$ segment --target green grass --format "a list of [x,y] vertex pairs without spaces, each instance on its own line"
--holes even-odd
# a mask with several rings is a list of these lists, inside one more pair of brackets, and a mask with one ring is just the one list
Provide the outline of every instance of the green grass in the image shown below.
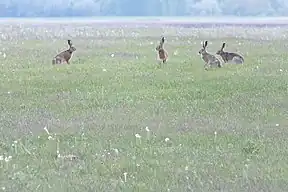
[[[77,49],[70,65],[51,66],[51,60],[56,51],[66,48],[64,37],[55,35],[58,40],[50,41],[54,34],[59,34],[59,29],[51,27],[48,34],[34,26],[24,29],[28,34],[24,39],[18,31],[19,38],[2,40],[6,59],[0,56],[1,74],[0,156],[12,158],[7,162],[0,160],[0,187],[8,191],[145,191],[288,191],[288,185],[288,103],[287,51],[282,41],[257,41],[258,36],[249,36],[240,40],[224,34],[219,34],[219,40],[202,34],[199,38],[188,34],[199,34],[193,29],[182,29],[183,34],[179,38],[177,30],[172,28],[160,29],[151,28],[139,29],[97,29],[98,35],[92,29],[83,35],[75,35],[72,31],[81,31],[81,25],[67,29]],[[208,50],[214,54],[224,40],[228,44],[227,50],[240,50],[245,57],[245,65],[227,65],[220,69],[204,70],[203,63],[197,53],[204,38],[210,40]],[[156,60],[155,46],[161,35],[160,31],[164,31],[167,41],[166,47],[170,56],[167,64],[159,67]],[[68,159],[69,155],[74,155],[73,160]],[[51,134],[45,133],[44,126]],[[58,149],[61,157],[56,157]],[[239,28],[239,33],[246,34]],[[137,139],[136,133],[142,137]]]

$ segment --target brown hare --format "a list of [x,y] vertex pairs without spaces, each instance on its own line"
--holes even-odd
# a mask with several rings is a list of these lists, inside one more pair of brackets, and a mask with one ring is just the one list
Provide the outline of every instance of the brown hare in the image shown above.
[[158,52],[159,59],[163,62],[161,63],[166,63],[168,57],[168,53],[167,52],[164,48],[164,45],[165,39],[166,38],[162,37],[160,43],[156,48],[156,49]]
[[70,60],[74,51],[76,51],[76,49],[72,44],[71,40],[68,40],[69,49],[64,51],[63,51],[55,56],[52,61],[53,66],[54,65],[57,64],[61,64],[63,62],[67,62],[65,63],[70,64],[69,60]]
[[207,52],[206,50],[208,43],[208,41],[204,41],[206,42],[202,44],[203,46],[203,48],[199,50],[199,55],[200,53],[201,57],[205,63],[204,67],[206,71],[207,70],[209,70],[207,69],[213,67],[211,66],[216,66],[220,68],[222,67],[220,60],[213,55]]
[[244,58],[240,55],[236,53],[230,52],[224,52],[223,50],[225,47],[226,44],[225,41],[222,45],[221,49],[216,52],[217,55],[220,55],[225,63],[232,61],[233,62],[236,64],[243,64],[244,62]]

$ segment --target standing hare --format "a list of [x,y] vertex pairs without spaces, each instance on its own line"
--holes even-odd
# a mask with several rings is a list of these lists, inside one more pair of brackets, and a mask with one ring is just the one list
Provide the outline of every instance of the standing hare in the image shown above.
[[53,66],[54,65],[57,64],[61,64],[63,62],[67,62],[65,63],[70,64],[69,61],[71,58],[74,51],[76,51],[76,49],[72,44],[71,40],[68,40],[69,49],[64,51],[63,51],[55,56],[52,61]]
[[220,68],[222,67],[220,60],[213,55],[207,52],[206,50],[208,43],[208,41],[204,41],[206,42],[202,44],[204,48],[200,49],[199,53],[201,56],[201,57],[205,63],[204,67],[206,71],[207,70],[209,70],[207,69],[213,67],[211,66],[216,66]]
[[164,63],[166,63],[168,57],[168,53],[167,52],[164,48],[163,46],[164,44],[165,39],[166,38],[162,37],[160,43],[156,48],[156,51],[158,51],[158,55],[160,60]]
[[216,52],[216,54],[221,56],[224,62],[226,63],[230,61],[234,61],[236,65],[237,64],[243,64],[244,62],[244,58],[240,55],[236,53],[230,52],[224,52],[223,50],[225,47],[226,43],[223,43],[221,49]]

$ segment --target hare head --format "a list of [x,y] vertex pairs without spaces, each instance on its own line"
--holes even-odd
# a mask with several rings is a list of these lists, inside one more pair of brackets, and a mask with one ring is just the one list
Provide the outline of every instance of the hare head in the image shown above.
[[164,41],[165,43],[165,39],[166,38],[162,37],[160,43],[156,48],[157,52],[158,51],[162,49],[163,49]]
[[224,51],[223,50],[225,47],[226,43],[224,42],[222,45],[221,49],[216,52],[217,55],[223,55]]
[[199,54],[202,55],[206,53],[207,53],[206,48],[208,44],[208,41],[204,41],[206,42],[202,43],[202,47],[199,51]]
[[70,40],[68,40],[69,50],[70,53],[72,53],[77,50],[76,49],[72,44],[72,41]]

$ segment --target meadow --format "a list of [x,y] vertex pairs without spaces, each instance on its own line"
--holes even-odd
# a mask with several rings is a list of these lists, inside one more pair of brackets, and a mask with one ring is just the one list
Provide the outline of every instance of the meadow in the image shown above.
[[[238,192],[247,191],[288,191],[288,69],[287,42],[288,28],[284,26],[263,27],[247,26],[189,27],[152,25],[109,25],[85,22],[78,23],[28,22],[0,22],[1,105],[0,128],[0,191],[70,191],[142,191],[201,191],[205,192],[224,191]],[[205,71],[203,62],[198,54],[202,40],[208,40],[208,52],[215,53],[225,41],[227,45],[226,50],[238,52],[245,57],[245,65],[225,64],[223,68]],[[67,49],[67,39],[71,39],[77,49],[69,65],[52,66],[52,58],[58,52]],[[166,39],[165,47],[169,54],[169,61],[164,65],[158,65],[155,48],[163,35]]]

